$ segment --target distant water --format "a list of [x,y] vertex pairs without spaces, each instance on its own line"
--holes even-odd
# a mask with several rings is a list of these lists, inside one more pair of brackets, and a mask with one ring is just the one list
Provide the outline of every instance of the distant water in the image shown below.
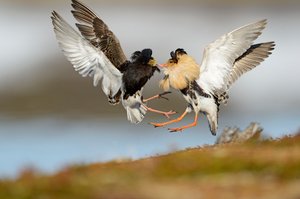
[[[168,133],[166,128],[159,128],[155,129],[146,122],[139,125],[133,125],[126,122],[125,119],[112,121],[114,119],[72,120],[53,118],[44,118],[24,120],[20,120],[0,119],[0,177],[15,177],[25,167],[33,167],[43,172],[50,173],[54,172],[68,165],[75,163],[86,163],[107,161],[112,159],[129,158],[136,159],[140,158],[182,149],[189,147],[203,146],[205,144],[213,144],[216,138],[209,133],[206,119],[201,117],[199,120],[199,125],[195,128],[187,130],[182,133]],[[231,118],[225,117],[220,118],[219,134],[225,126],[237,126],[243,129],[253,121],[259,121],[264,130],[265,134],[275,137],[279,137],[286,134],[295,133],[300,126],[300,113],[293,113],[285,115],[274,115],[246,116],[242,114],[232,116]],[[184,124],[193,120],[190,116],[178,125]]]

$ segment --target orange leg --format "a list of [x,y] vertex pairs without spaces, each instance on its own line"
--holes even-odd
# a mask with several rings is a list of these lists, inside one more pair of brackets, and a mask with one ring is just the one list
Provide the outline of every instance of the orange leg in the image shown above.
[[151,108],[146,106],[145,104],[145,107],[148,111],[160,114],[162,114],[168,118],[170,118],[170,116],[168,115],[176,114],[176,112],[171,110],[172,111],[167,112],[161,111],[154,109]]
[[197,125],[198,115],[198,113],[195,113],[195,115],[194,122],[185,126],[184,126],[177,128],[169,128],[168,130],[171,132],[176,132],[181,131],[185,129],[193,127]]
[[147,102],[153,100],[153,99],[162,98],[167,100],[169,99],[163,96],[169,94],[172,92],[163,92],[165,93],[161,93],[151,97],[143,100],[143,102]]
[[173,120],[167,121],[169,122],[159,123],[149,123],[155,127],[162,127],[173,123],[181,121],[186,115],[188,113],[187,109],[181,116]]

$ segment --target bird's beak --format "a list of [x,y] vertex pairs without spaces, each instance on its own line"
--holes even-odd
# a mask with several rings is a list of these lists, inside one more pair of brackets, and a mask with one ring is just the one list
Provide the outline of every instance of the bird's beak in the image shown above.
[[157,64],[161,67],[167,67],[167,64]]

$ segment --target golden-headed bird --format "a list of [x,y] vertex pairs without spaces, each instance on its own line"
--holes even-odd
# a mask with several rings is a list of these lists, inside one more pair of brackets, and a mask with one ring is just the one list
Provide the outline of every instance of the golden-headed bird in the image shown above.
[[132,54],[130,62],[126,57],[122,49],[119,41],[112,31],[108,27],[92,10],[82,3],[77,0],[72,0],[72,13],[79,23],[76,24],[81,34],[76,31],[55,11],[52,12],[52,21],[57,40],[64,54],[78,72],[83,76],[88,76],[93,77],[93,83],[96,87],[100,81],[102,85],[102,89],[111,104],[118,104],[121,99],[123,105],[127,112],[127,117],[130,122],[135,123],[141,122],[146,114],[147,110],[165,115],[167,117],[175,112],[171,111],[167,112],[160,111],[147,107],[145,102],[162,96],[164,93],[143,101],[142,91],[145,84],[153,75],[155,71],[159,71],[155,60],[152,56],[152,49],[145,49],[141,51],[137,51]]
[[274,42],[261,43],[257,44],[253,44],[267,24],[267,20],[262,20],[255,23],[248,24],[222,36],[205,48],[203,56],[202,62],[199,66],[196,62],[185,50],[181,49],[171,52],[171,57],[166,63],[161,65],[165,70],[165,76],[160,84],[163,89],[167,90],[171,87],[180,90],[188,104],[188,106],[182,115],[176,119],[163,123],[150,123],[156,127],[161,127],[176,122],[181,121],[187,113],[194,111],[195,115],[194,122],[182,127],[168,129],[172,132],[180,131],[197,125],[198,116],[199,112],[204,113],[207,117],[212,134],[216,135],[218,124],[218,118],[219,104],[222,102],[226,104],[228,97],[227,92],[231,85],[244,73],[254,68],[270,55],[275,46]]

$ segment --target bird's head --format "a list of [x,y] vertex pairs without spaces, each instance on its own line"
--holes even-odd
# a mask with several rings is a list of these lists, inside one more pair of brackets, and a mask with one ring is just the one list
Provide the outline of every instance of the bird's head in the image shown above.
[[171,58],[164,64],[160,64],[159,66],[164,67],[164,72],[165,76],[163,80],[161,80],[160,85],[165,91],[169,90],[170,87],[181,90],[187,87],[189,82],[191,82],[195,80],[199,77],[200,71],[199,65],[196,62],[191,56],[189,56],[185,50],[181,48],[179,48],[176,50],[171,52],[170,54]]
[[144,49],[141,51],[137,51],[133,53],[131,57],[131,61],[134,63],[139,63],[145,65],[151,66],[152,67],[156,67],[157,65],[156,61],[152,56],[152,50],[150,49]]
[[175,66],[181,61],[183,57],[187,56],[187,54],[185,50],[181,48],[179,48],[174,51],[176,52],[172,51],[170,54],[171,58],[164,64],[160,64],[159,66],[164,67],[170,67]]

